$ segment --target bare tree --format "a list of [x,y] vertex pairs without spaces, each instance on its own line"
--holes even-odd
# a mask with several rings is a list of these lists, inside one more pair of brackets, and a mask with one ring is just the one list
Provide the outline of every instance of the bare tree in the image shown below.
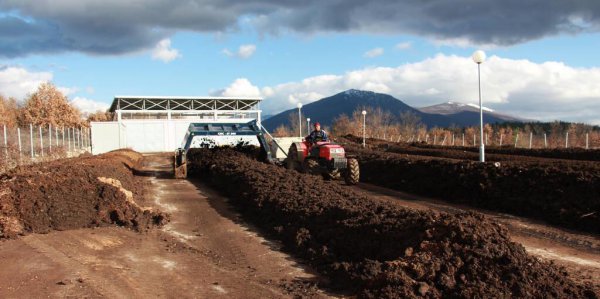
[[411,136],[417,133],[418,129],[425,125],[421,122],[421,118],[412,111],[407,111],[401,113],[399,117],[400,119],[399,127],[400,129],[400,134],[407,136]]
[[334,119],[334,121],[332,127],[332,134],[339,136],[350,134],[356,135],[357,132],[354,131],[351,124],[352,123],[351,119],[345,114],[341,114],[341,115]]
[[273,132],[273,137],[292,137],[292,133],[291,133],[289,128],[288,127],[284,125],[279,125]]
[[90,122],[102,122],[111,121],[113,118],[113,113],[102,111],[100,110],[88,115],[87,120],[88,124]]
[[306,132],[306,123],[305,119],[301,116],[300,121],[302,121],[303,122],[302,127],[302,132],[299,132],[299,120],[298,112],[291,112],[288,116],[289,129],[291,134],[291,136],[298,136],[299,133],[303,136],[307,135]]
[[18,108],[17,101],[13,98],[9,98],[7,99],[0,94],[0,124],[4,124],[11,128],[17,124]]
[[50,124],[54,126],[79,126],[83,124],[79,110],[71,105],[68,101],[67,97],[61,92],[51,83],[47,82],[42,84],[38,87],[37,91],[30,95],[25,102],[18,119],[21,125],[29,124],[40,125],[46,125]]

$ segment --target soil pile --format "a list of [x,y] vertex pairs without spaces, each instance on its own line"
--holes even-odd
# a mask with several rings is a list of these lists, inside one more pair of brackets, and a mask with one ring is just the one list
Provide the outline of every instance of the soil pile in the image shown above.
[[473,206],[542,220],[555,225],[600,234],[600,163],[562,160],[540,161],[504,161],[497,164],[492,162],[480,163],[471,161],[384,152],[379,150],[363,149],[355,144],[345,144],[346,150],[358,157],[361,169],[361,181],[385,187],[417,194],[436,197],[446,201],[456,202]]
[[145,230],[156,225],[162,225],[168,221],[168,215],[156,210],[141,207],[132,200],[142,198],[141,182],[132,173],[132,169],[141,157],[137,152],[122,150],[97,156],[60,160],[17,168],[0,176],[0,238],[9,238],[28,233],[46,233],[52,230],[61,230],[99,226],[113,224],[129,227],[138,230]]
[[255,223],[283,242],[287,249],[308,261],[323,274],[330,278],[335,287],[355,292],[362,297],[386,298],[439,297],[528,297],[597,298],[598,294],[587,287],[576,285],[559,269],[528,255],[522,246],[509,241],[506,230],[499,225],[488,221],[478,214],[467,213],[455,215],[414,210],[374,201],[336,183],[324,181],[318,177],[304,174],[263,163],[230,149],[201,149],[188,153],[190,175],[198,175],[230,197],[248,221]]

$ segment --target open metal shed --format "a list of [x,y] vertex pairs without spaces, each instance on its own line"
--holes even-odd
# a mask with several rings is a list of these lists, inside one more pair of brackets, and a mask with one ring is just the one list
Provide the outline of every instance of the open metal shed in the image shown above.
[[179,97],[171,96],[115,96],[109,111],[115,114],[112,122],[91,122],[92,140],[92,153],[97,154],[121,148],[129,148],[143,153],[154,152],[174,151],[179,146],[183,139],[190,123],[233,123],[246,122],[254,120],[260,125],[261,121],[260,98],[252,97],[237,97],[183,96]]

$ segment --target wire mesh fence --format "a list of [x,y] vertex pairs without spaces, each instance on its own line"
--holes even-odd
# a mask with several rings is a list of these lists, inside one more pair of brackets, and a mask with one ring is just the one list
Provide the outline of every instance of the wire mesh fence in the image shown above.
[[[490,134],[484,134],[484,143],[486,146],[507,147],[531,149],[552,148],[571,148],[594,149],[600,149],[600,132],[573,133],[567,132],[563,134],[549,134],[547,133],[537,134],[530,132],[525,133],[505,134],[498,133]],[[480,145],[480,138],[479,133],[465,132],[454,133],[446,131],[438,134],[434,133],[429,133],[401,135],[368,135],[365,137],[384,140],[392,142],[405,142],[410,143],[414,142],[440,146],[452,146],[475,147]]]
[[81,127],[77,128],[69,127],[54,127],[50,125],[41,125],[43,126],[32,125],[12,127],[0,124],[0,171],[5,171],[14,167],[42,161],[48,161],[60,158],[73,157],[90,150],[91,145],[90,132],[89,128]]

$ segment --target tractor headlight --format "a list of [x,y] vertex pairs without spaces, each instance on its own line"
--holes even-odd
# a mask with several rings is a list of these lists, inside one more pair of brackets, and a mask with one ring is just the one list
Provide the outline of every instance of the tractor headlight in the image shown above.
[[333,148],[335,149],[331,149],[331,153],[336,153],[340,154],[344,153],[344,149],[342,148]]

